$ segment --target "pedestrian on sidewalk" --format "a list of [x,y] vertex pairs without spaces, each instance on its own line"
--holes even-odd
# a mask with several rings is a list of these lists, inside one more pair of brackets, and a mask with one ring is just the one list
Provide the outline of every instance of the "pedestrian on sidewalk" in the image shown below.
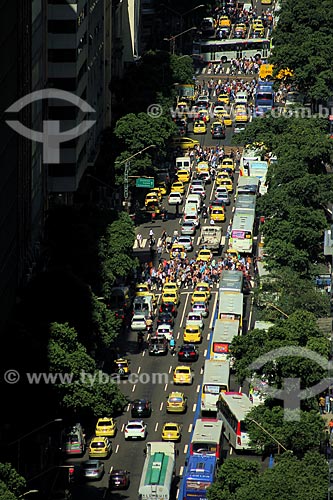
[[325,409],[326,413],[330,413],[331,407],[330,396],[328,392],[325,397]]
[[141,248],[142,237],[141,233],[138,233],[136,239],[137,237],[137,242],[138,248]]
[[322,395],[319,399],[318,405],[319,407],[319,411],[321,415],[325,414],[325,399]]
[[329,422],[329,427],[330,435],[333,431],[333,417]]

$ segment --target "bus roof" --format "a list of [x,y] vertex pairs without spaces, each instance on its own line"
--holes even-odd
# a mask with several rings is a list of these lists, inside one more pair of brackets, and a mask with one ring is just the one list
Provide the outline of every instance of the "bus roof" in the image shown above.
[[193,478],[197,477],[202,478],[207,475],[211,475],[214,471],[217,463],[217,456],[205,456],[207,455],[198,456],[192,455],[194,456],[190,456],[185,474],[186,478]]
[[236,39],[208,40],[201,40],[197,42],[193,42],[196,44],[212,46],[221,46],[221,49],[223,49],[223,46],[233,45],[238,46],[246,46],[251,43],[253,43],[257,45],[261,45],[266,42],[267,43],[269,43],[269,39],[255,39],[257,38],[251,39],[240,39],[234,38]]
[[238,180],[237,188],[237,192],[244,194],[248,193],[249,194],[251,193],[256,194],[257,191],[259,187],[259,180],[257,177],[253,176],[240,176]]
[[165,453],[161,452],[157,452],[152,455],[149,460],[149,463],[145,479],[145,484],[158,485],[164,485],[168,464],[170,458]]
[[217,319],[215,322],[213,337],[213,342],[231,342],[234,337],[238,335],[239,329],[239,320],[232,320],[223,318],[221,319]]
[[224,292],[220,292],[219,297],[219,314],[239,314],[241,317],[243,313],[243,293]]
[[197,419],[195,425],[194,431],[193,433],[191,442],[194,443],[203,442],[201,443],[208,442],[219,442],[222,431],[223,423],[222,421],[217,419],[204,418],[202,419]]
[[233,220],[232,225],[232,230],[251,231],[253,231],[253,227],[255,218],[255,213],[253,209],[253,211],[243,212],[242,209],[237,209],[239,210],[235,211]]
[[230,364],[229,360],[218,360],[210,359],[205,361],[204,368],[203,380],[203,384],[218,383],[224,383],[227,381],[229,386],[230,368]]
[[219,291],[242,292],[243,288],[243,283],[244,277],[242,271],[234,270],[223,270],[219,284]]
[[256,202],[256,197],[252,195],[244,193],[240,193],[237,197],[236,199],[235,206],[235,210],[241,209],[242,210],[255,210]]
[[220,393],[219,400],[224,400],[227,404],[230,410],[238,421],[244,420],[246,416],[253,407],[252,403],[246,394],[242,393],[234,392],[226,392],[224,393]]

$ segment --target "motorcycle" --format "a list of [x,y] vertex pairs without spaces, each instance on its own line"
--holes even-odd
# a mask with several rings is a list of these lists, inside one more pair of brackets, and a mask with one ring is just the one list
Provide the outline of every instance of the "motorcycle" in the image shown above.
[[174,345],[170,346],[170,351],[171,355],[175,355],[176,351],[176,347],[177,346]]

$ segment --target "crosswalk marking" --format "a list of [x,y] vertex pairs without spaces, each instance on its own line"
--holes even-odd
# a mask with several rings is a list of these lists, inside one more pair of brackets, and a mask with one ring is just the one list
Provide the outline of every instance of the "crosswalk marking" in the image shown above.
[[143,238],[141,241],[141,245],[139,248],[138,244],[138,240],[136,239],[133,246],[133,249],[141,248],[145,248],[146,242],[147,244],[147,239]]

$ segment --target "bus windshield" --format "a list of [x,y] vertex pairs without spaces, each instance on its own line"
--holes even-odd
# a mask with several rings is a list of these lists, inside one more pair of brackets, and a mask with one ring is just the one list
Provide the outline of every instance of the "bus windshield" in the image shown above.
[[217,444],[215,443],[193,443],[193,447],[192,445],[194,455],[195,454],[199,454],[206,455],[204,454],[211,455],[215,455],[217,450]]
[[206,491],[211,485],[212,484],[211,481],[199,481],[191,479],[188,479],[186,482],[186,489],[189,490],[202,491]]
[[217,395],[222,391],[227,391],[228,389],[227,385],[225,384],[220,384],[216,385],[210,384],[205,384],[203,388],[203,393],[206,394],[213,394]]

